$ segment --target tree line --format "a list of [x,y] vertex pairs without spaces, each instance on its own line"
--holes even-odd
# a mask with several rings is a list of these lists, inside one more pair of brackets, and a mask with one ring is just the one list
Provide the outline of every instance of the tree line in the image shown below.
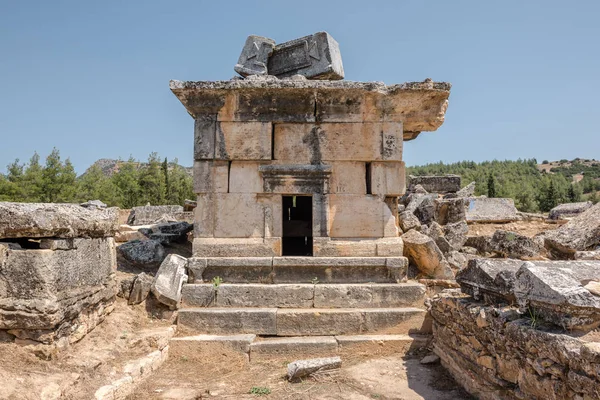
[[125,208],[149,204],[155,205],[170,204],[183,205],[186,199],[194,199],[192,178],[187,173],[185,169],[177,164],[177,158],[169,162],[166,158],[162,161],[157,153],[151,153],[146,163],[142,163],[132,158],[126,161],[117,161],[117,172],[107,176],[97,164],[92,165],[84,174],[78,177],[69,159],[61,160],[60,152],[55,147],[42,165],[39,154],[35,153],[26,164],[17,159],[7,166],[6,174],[0,174],[0,201],[77,203],[98,199],[110,206]]
[[[475,180],[476,184],[475,194],[491,197],[497,197],[514,198],[517,209],[527,212],[547,212],[559,204],[589,200],[595,203],[599,200],[598,191],[600,191],[600,165],[594,167],[578,165],[574,163],[568,168],[553,168],[551,173],[543,173],[538,170],[536,159],[520,160],[514,161],[487,161],[479,163],[468,161],[446,164],[442,162],[407,168],[407,174],[418,175],[434,175],[455,174],[461,176],[463,186]],[[573,182],[572,176],[584,171],[584,178],[579,182]]]

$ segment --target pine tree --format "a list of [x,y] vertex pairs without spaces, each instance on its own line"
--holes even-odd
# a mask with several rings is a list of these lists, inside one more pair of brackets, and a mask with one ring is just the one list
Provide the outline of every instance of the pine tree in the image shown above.
[[140,205],[140,196],[139,175],[137,167],[138,163],[131,156],[127,162],[120,163],[118,172],[111,177],[111,180],[116,188],[118,203],[117,205],[122,208],[131,208]]
[[41,173],[41,201],[50,203],[55,202],[62,202],[73,201],[75,196],[76,190],[75,182],[76,178],[76,174],[72,165],[69,159],[62,163],[60,157],[60,153],[55,147],[50,155],[46,159],[46,163]]
[[37,202],[42,201],[42,185],[43,177],[42,173],[43,169],[40,163],[40,158],[37,152],[34,152],[25,170],[22,182],[22,186],[25,196],[25,201],[32,202]]
[[188,175],[184,169],[178,165],[178,161],[176,158],[173,163],[173,167],[169,172],[169,179],[171,188],[167,195],[166,201],[170,204],[174,204],[183,205],[186,199],[192,199],[194,198],[192,178]]
[[141,194],[141,199],[144,204],[150,203],[148,204],[157,205],[164,204],[165,194],[165,181],[158,155],[155,151],[149,155],[147,165],[144,166],[140,172],[139,179],[139,183]]
[[490,198],[494,198],[497,196],[496,189],[496,184],[494,176],[490,173],[488,177],[487,186],[487,192],[488,190],[487,196]]

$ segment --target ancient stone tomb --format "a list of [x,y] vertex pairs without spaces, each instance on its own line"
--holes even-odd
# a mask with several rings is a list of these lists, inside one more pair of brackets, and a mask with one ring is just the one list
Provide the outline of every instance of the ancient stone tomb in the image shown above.
[[171,81],[170,88],[195,120],[194,162],[194,187],[198,197],[193,245],[195,257],[232,257],[323,256],[387,257],[402,256],[403,250],[397,218],[397,198],[405,192],[405,176],[402,158],[403,141],[413,139],[422,131],[433,131],[443,123],[450,87],[447,83],[422,82],[389,86],[379,83],[362,83],[342,81],[311,81],[299,76],[280,80],[274,77],[251,76],[247,79],[215,82],[193,82]]

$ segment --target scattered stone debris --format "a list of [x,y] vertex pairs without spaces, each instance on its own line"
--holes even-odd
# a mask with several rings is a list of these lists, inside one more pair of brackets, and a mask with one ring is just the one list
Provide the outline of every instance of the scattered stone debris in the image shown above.
[[79,205],[86,208],[95,209],[103,209],[107,208],[107,205],[101,201],[99,200],[90,200],[88,201]]
[[332,370],[341,368],[342,361],[340,357],[330,357],[328,358],[321,358],[306,360],[299,360],[288,364],[288,370],[287,377],[289,381],[297,381],[312,374],[324,371]]
[[193,225],[184,221],[178,222],[169,222],[157,224],[147,228],[140,228],[138,231],[152,240],[155,240],[164,245],[176,242],[183,243],[187,241],[187,233],[193,230]]
[[600,250],[595,250],[597,251],[577,251],[574,256],[575,260],[600,260]]
[[415,230],[412,230],[401,236],[404,242],[404,255],[424,274],[429,277],[436,278],[453,278],[453,274],[444,256],[432,238]]
[[476,182],[472,182],[468,184],[468,185],[456,192],[456,196],[458,197],[465,198],[469,198],[474,196],[476,186]]
[[178,255],[170,254],[162,263],[155,277],[151,287],[151,291],[159,302],[166,305],[172,309],[176,309],[179,305],[181,294],[182,285],[189,279],[186,273],[187,259]]
[[566,258],[571,258],[578,251],[594,250],[596,246],[600,245],[600,202],[572,219],[564,225],[555,230],[544,232],[543,236],[545,246],[554,253]]
[[552,209],[549,214],[548,218],[552,220],[567,220],[573,218],[582,213],[588,209],[592,207],[593,203],[590,201],[585,202],[571,203],[562,204]]

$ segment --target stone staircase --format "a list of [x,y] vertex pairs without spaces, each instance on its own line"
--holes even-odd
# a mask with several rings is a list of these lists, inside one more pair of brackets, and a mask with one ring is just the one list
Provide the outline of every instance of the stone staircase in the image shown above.
[[182,291],[182,301],[177,324],[188,336],[173,338],[173,346],[199,346],[217,342],[226,343],[249,356],[252,360],[266,356],[332,356],[358,345],[380,348],[385,346],[398,352],[405,352],[416,344],[423,345],[430,330],[424,307],[425,286],[416,282],[396,283],[400,271],[405,271],[407,262],[403,257],[288,257],[258,258],[212,258],[193,261],[194,265],[201,265],[200,272],[195,272],[197,283],[201,274],[203,283],[184,284]]

